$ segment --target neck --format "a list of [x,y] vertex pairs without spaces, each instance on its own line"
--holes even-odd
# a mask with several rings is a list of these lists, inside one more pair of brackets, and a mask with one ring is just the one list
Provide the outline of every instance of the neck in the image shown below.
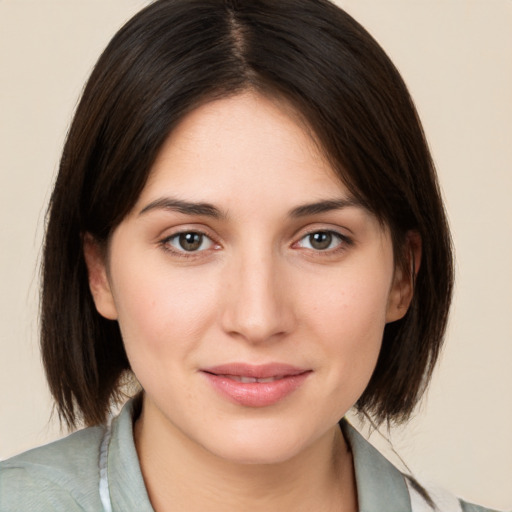
[[351,453],[338,426],[334,427],[312,445],[290,459],[282,462],[270,464],[242,464],[218,457],[192,441],[176,428],[163,421],[159,421],[147,410],[152,407],[145,404],[140,417],[135,424],[135,441],[145,483],[152,506],[156,512],[169,512],[183,510],[190,512],[226,512],[243,510],[249,512],[293,510],[297,512],[316,510],[343,512],[355,512],[357,508],[354,473]]

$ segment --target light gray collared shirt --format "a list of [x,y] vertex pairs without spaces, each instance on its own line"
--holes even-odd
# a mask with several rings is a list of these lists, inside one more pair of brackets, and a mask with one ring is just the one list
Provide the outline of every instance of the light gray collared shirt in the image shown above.
[[[73,512],[77,511],[98,512],[154,512],[146,491],[135,447],[133,435],[133,423],[134,405],[130,400],[109,428],[100,426],[84,429],[56,442],[34,449],[0,463],[0,512]],[[341,427],[352,451],[355,467],[359,512],[411,512],[411,501],[405,477],[347,422],[343,420]],[[461,502],[463,512],[493,512],[487,509]]]

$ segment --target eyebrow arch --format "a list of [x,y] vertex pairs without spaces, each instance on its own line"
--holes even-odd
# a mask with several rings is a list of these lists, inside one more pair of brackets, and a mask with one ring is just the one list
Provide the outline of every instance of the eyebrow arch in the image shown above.
[[330,200],[326,200],[308,204],[302,205],[293,209],[289,213],[290,217],[297,218],[309,216],[349,207],[363,207],[361,202],[353,198],[342,198],[344,199]]
[[192,202],[165,197],[163,197],[151,202],[140,211],[139,216],[156,209],[160,209],[174,211],[188,215],[204,216],[218,219],[227,217],[219,209],[211,204],[202,202]]

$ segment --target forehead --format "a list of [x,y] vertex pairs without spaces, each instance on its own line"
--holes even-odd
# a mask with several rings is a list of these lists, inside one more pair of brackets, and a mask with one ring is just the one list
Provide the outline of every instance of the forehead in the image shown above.
[[238,199],[247,200],[249,196],[269,201],[278,199],[281,203],[351,195],[325,157],[312,132],[288,104],[250,92],[204,104],[188,114],[171,133],[162,148],[151,170],[148,181],[139,200],[139,204],[164,193],[169,195],[184,194],[191,200],[215,198],[233,206]]

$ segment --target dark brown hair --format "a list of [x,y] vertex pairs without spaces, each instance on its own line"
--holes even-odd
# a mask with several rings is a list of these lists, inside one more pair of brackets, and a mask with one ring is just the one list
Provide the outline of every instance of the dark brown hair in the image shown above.
[[379,423],[385,420],[400,422],[408,418],[428,383],[442,343],[451,296],[453,275],[450,237],[434,169],[417,113],[399,73],[375,40],[348,14],[326,0],[159,0],[142,10],[116,34],[100,58],[86,86],[69,131],[49,208],[43,264],[41,342],[47,377],[61,417],[68,425],[101,423],[119,394],[120,386],[131,371],[117,323],[99,316],[89,290],[82,240],[86,232],[105,245],[114,229],[132,208],[146,182],[153,163],[165,139],[182,118],[201,103],[250,89],[288,101],[305,120],[331,163],[353,195],[390,228],[398,265],[408,259],[402,252],[408,232],[416,231],[422,239],[422,260],[411,306],[403,319],[386,326],[378,363],[368,386],[356,407]]

